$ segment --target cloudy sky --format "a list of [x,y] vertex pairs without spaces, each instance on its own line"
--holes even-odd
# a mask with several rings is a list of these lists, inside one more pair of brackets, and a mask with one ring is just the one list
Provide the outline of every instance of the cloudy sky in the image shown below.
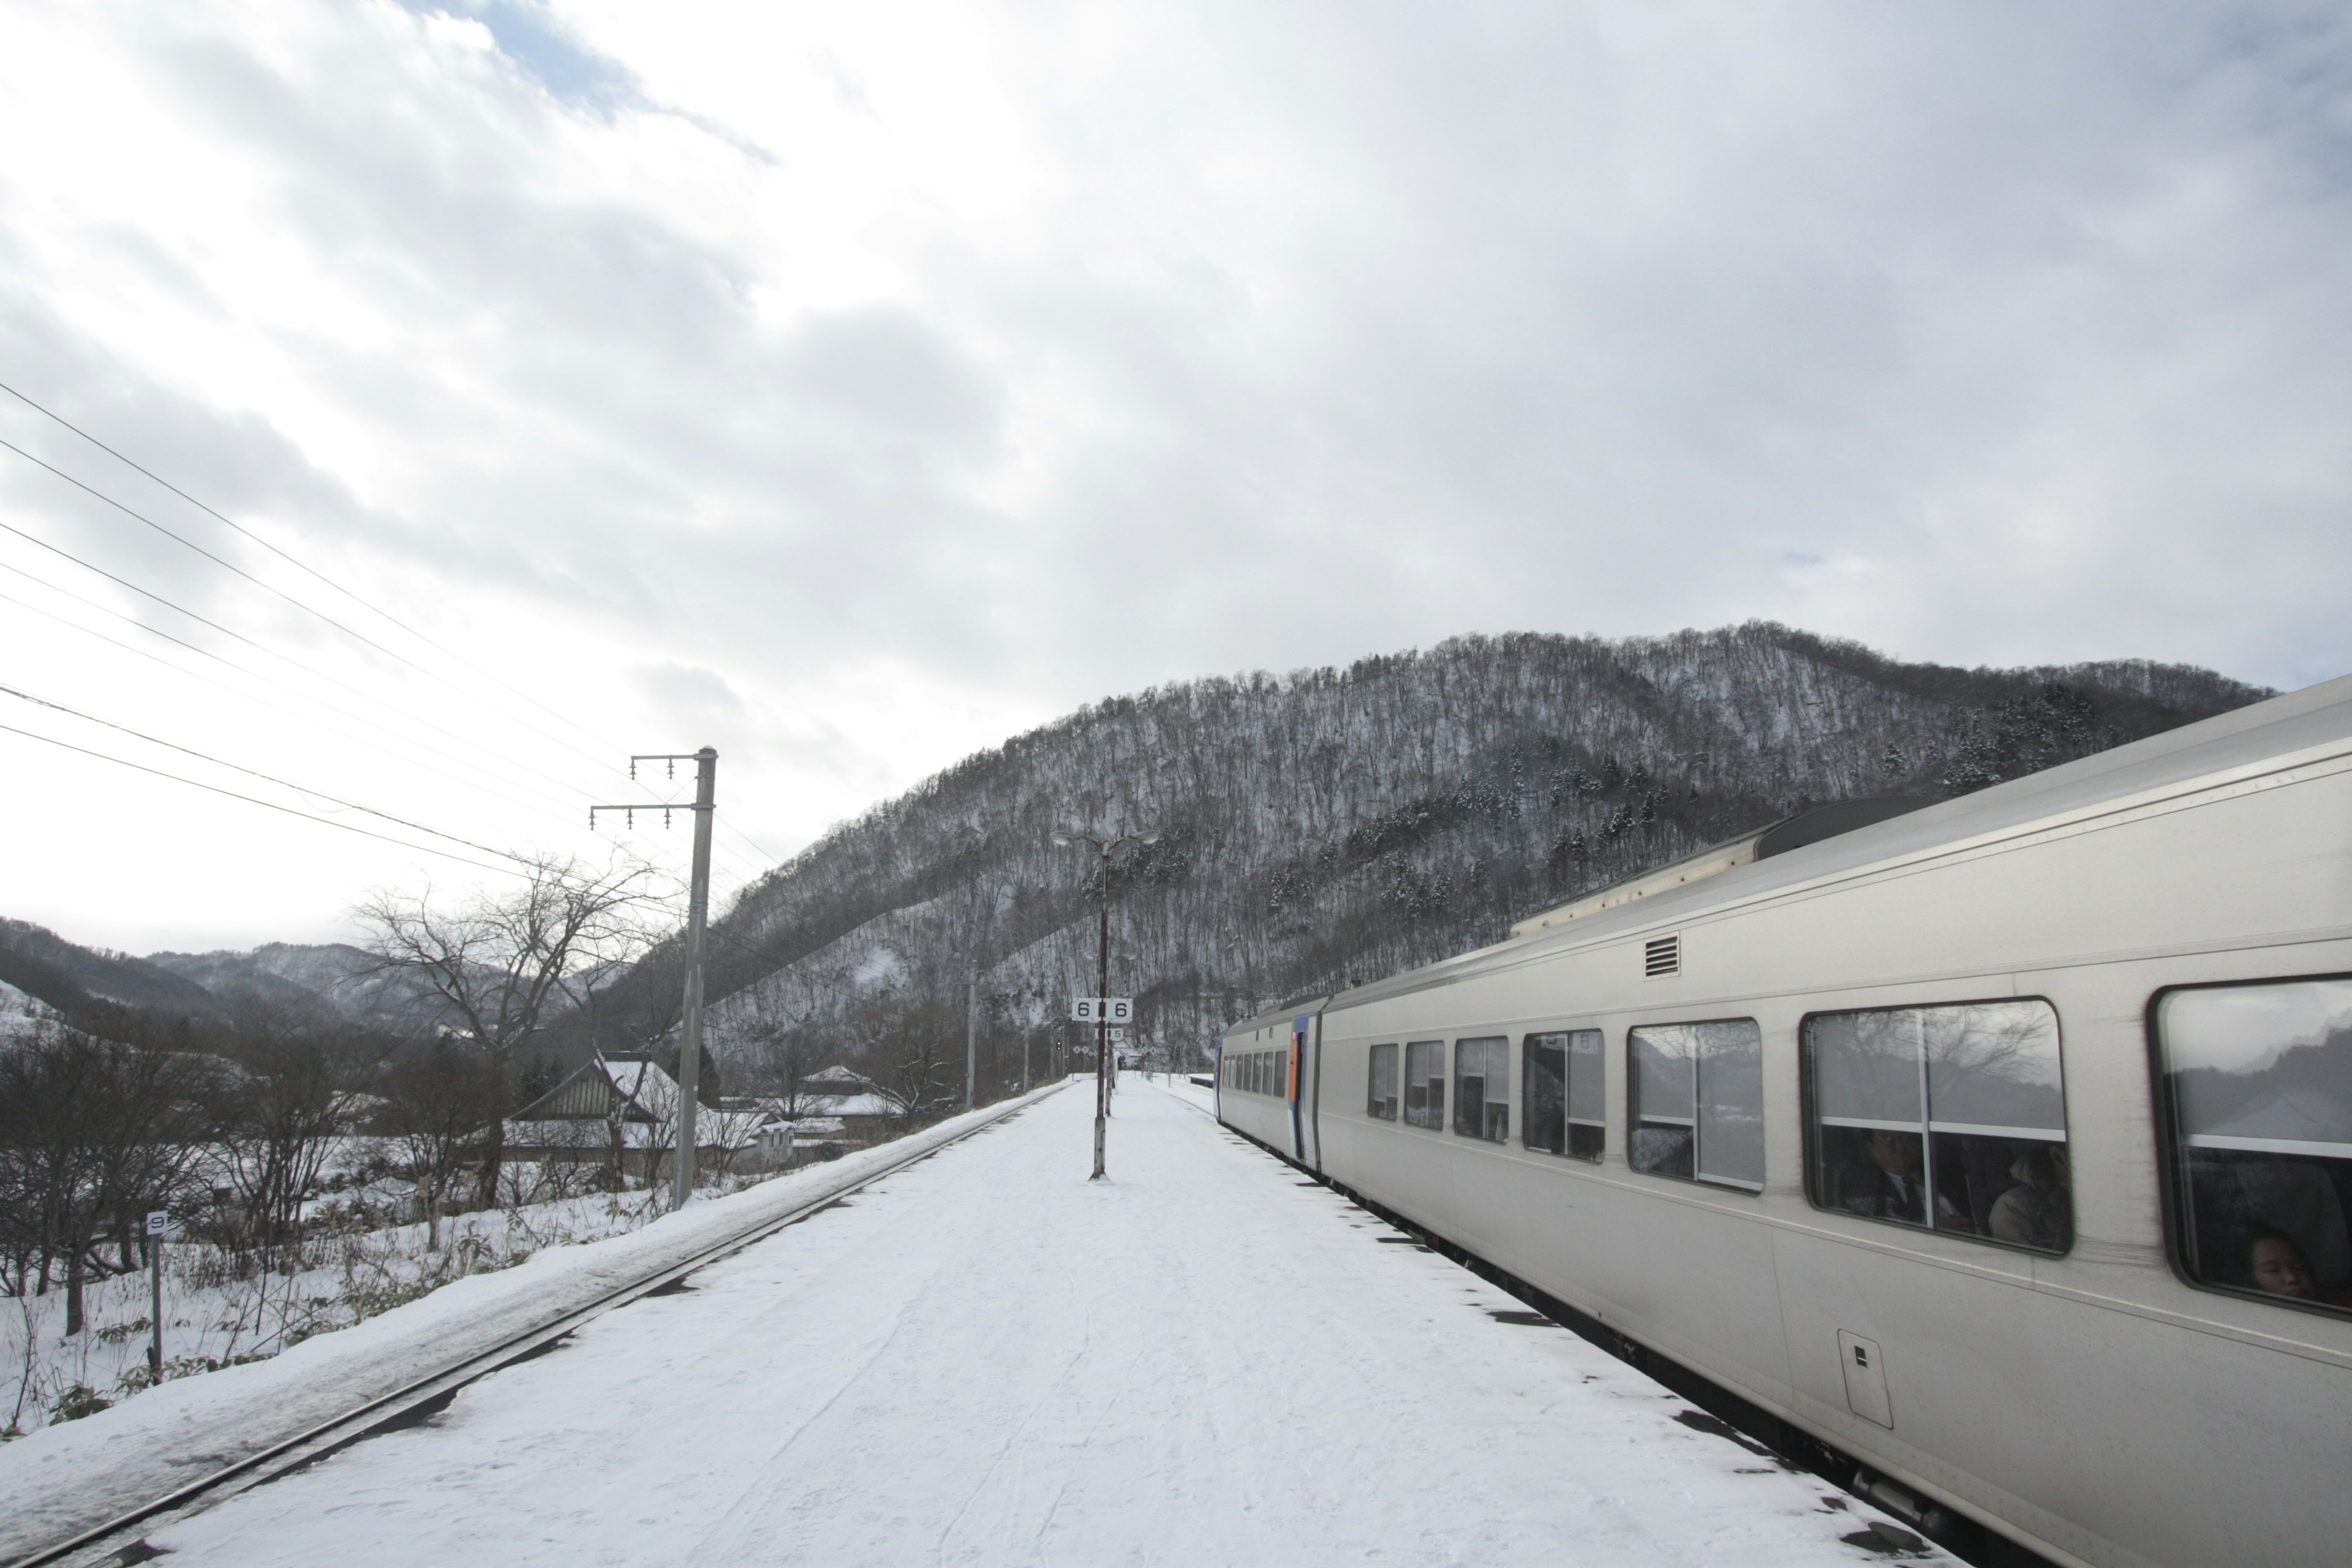
[[[331,937],[364,888],[489,873],[181,783],[188,779],[415,844],[455,847],[359,806],[483,844],[593,851],[585,805],[654,796],[618,770],[630,751],[721,749],[722,889],[961,754],[1098,696],[1210,672],[1336,663],[1473,631],[1660,632],[1761,616],[1969,665],[2149,655],[2290,689],[2352,670],[2352,27],[2340,5],[1873,4],[773,4],[382,0],[58,5],[0,4],[0,759],[7,826],[0,912],[133,952]],[[686,835],[639,823],[635,841],[674,860]]]

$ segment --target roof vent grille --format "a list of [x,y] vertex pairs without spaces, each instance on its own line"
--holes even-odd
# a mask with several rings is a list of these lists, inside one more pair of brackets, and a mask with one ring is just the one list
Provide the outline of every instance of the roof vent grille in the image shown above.
[[1677,974],[1680,970],[1680,942],[1679,934],[1652,939],[1644,942],[1644,977],[1657,977]]

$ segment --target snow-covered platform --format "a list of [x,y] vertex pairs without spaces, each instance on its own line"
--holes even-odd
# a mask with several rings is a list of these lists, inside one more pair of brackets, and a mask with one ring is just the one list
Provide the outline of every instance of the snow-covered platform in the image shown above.
[[595,1320],[558,1350],[473,1384],[429,1424],[384,1434],[149,1537],[175,1564],[903,1563],[1821,1563],[1886,1559],[1853,1542],[1862,1518],[1815,1479],[1675,1418],[1686,1405],[1566,1331],[1528,1321],[1520,1305],[1216,1126],[1189,1097],[1129,1078],[1111,1130],[1109,1182],[1087,1184],[1089,1092],[1064,1092],[657,1296]]

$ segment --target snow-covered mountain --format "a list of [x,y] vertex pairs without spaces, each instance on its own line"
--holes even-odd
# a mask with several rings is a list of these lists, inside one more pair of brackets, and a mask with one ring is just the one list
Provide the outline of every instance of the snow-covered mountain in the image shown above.
[[57,1009],[5,981],[0,981],[0,1051],[20,1042],[37,1039],[46,1030],[62,1023],[62,1016]]
[[374,973],[369,955],[352,946],[269,943],[247,952],[154,953],[144,957],[83,946],[32,922],[0,919],[0,986],[28,996],[58,1015],[86,1018],[112,1005],[165,1022],[226,1023],[254,1005],[396,1026],[422,1025],[438,1015],[438,1004],[413,976]]
[[[903,1091],[925,1075],[961,1081],[966,983],[977,972],[986,1073],[1002,1079],[1058,1033],[1066,998],[1095,991],[1097,858],[1050,841],[1056,828],[1160,829],[1161,839],[1120,862],[1111,877],[1112,992],[1139,997],[1138,1042],[1195,1050],[1225,1022],[1296,995],[1361,981],[1500,938],[1513,919],[1816,803],[1884,792],[1957,794],[2256,700],[2267,693],[2200,669],[2130,661],[2005,671],[1908,664],[1775,625],[1654,638],[1472,637],[1337,668],[1196,680],[1104,701],[975,755],[829,834],[744,894],[713,929],[710,1047],[731,1080],[852,1057]],[[601,1027],[614,1037],[675,1019],[675,951],[658,954],[600,1000]]]

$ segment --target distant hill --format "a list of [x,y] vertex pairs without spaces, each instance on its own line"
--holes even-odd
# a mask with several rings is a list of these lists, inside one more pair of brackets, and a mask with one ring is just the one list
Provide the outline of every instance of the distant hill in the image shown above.
[[266,944],[248,952],[155,953],[142,957],[78,944],[32,922],[0,919],[0,982],[84,1026],[105,1027],[109,1008],[120,1008],[162,1023],[226,1024],[255,1005],[398,1026],[420,1026],[438,1016],[439,1005],[425,987],[411,976],[370,974],[373,961],[361,950],[346,945]]
[[38,925],[18,920],[0,920],[0,979],[69,1016],[87,1011],[93,1003],[109,1003],[157,1016],[184,1016],[210,1021],[226,1015],[220,1000],[201,984],[148,961],[129,954],[76,944]]
[[341,1016],[398,1026],[422,1026],[437,1018],[444,1005],[429,987],[410,973],[376,972],[376,961],[361,949],[345,944],[304,945],[272,942],[244,952],[222,951],[200,954],[163,952],[148,955],[146,962],[200,985],[221,1003],[231,1005],[256,1002],[285,1007],[323,1007]]
[[[1049,841],[1056,827],[1160,828],[1162,839],[1119,866],[1112,879],[1113,992],[1139,996],[1138,1043],[1195,1052],[1225,1022],[1295,996],[1363,981],[1501,938],[1512,920],[1820,802],[1881,793],[1960,794],[2246,704],[2272,694],[2202,669],[2131,661],[2001,670],[1911,664],[1771,624],[1651,638],[1470,637],[1335,668],[1196,680],[1108,700],[981,752],[835,829],[745,892],[712,929],[710,1047],[733,1081],[851,1057],[904,1092],[924,1075],[961,1078],[966,976],[979,971],[986,1057],[1001,1078],[1057,1033],[1066,998],[1095,990],[1095,860]],[[600,1032],[613,1044],[667,1026],[676,1017],[677,953],[662,952],[600,996]]]

